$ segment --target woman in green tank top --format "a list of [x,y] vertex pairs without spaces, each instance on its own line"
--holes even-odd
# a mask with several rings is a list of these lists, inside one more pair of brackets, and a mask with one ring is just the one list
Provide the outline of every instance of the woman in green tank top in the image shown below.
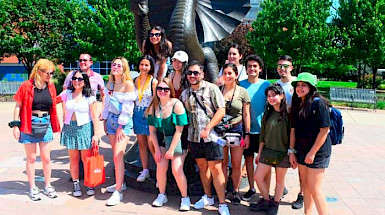
[[190,200],[187,194],[187,181],[183,170],[184,162],[186,155],[186,150],[182,148],[181,137],[184,125],[188,125],[186,111],[183,105],[179,100],[175,98],[175,91],[169,78],[163,78],[157,85],[155,94],[152,101],[147,110],[149,128],[150,130],[150,137],[155,149],[155,153],[154,158],[157,165],[157,174],[156,176],[159,189],[159,194],[152,204],[154,206],[159,207],[168,201],[165,193],[167,181],[167,172],[169,164],[170,159],[172,171],[182,196],[181,201],[180,210],[185,211],[190,209]]

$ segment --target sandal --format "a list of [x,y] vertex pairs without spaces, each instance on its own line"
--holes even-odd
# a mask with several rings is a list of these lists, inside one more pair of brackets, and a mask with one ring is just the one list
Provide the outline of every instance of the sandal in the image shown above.
[[49,197],[50,198],[56,198],[57,196],[57,194],[54,187],[50,185],[51,186],[45,187],[45,188],[43,193]]
[[29,191],[28,195],[32,201],[37,201],[41,200],[40,193],[40,191],[38,187],[34,186],[31,190],[30,188],[30,193]]

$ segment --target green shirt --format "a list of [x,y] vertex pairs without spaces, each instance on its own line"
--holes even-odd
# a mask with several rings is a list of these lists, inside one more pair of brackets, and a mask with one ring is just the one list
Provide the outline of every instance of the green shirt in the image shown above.
[[267,120],[264,119],[267,115],[266,111],[264,114],[264,118],[263,117],[259,141],[264,143],[264,147],[278,151],[286,152],[289,146],[290,134],[290,123],[287,115],[280,120],[280,112],[273,111]]
[[173,110],[169,117],[163,119],[159,117],[157,117],[153,115],[148,115],[148,124],[155,127],[158,131],[162,132],[166,136],[173,136],[176,130],[175,126],[183,126],[188,124],[187,116],[186,112],[182,114],[176,114]]
[[230,108],[226,108],[226,114],[230,115],[232,117],[231,124],[234,124],[240,122],[242,119],[243,107],[243,103],[250,103],[250,98],[248,93],[246,89],[242,87],[237,85],[236,88],[234,96],[231,103],[231,107]]

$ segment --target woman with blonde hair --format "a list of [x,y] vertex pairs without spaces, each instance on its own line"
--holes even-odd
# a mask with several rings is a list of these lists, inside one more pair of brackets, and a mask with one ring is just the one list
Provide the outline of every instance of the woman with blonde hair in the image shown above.
[[55,189],[50,183],[51,178],[50,143],[53,139],[53,132],[60,132],[60,126],[56,109],[56,89],[52,79],[55,69],[54,63],[46,59],[41,59],[36,62],[30,75],[30,79],[22,83],[14,98],[16,105],[14,111],[14,121],[10,122],[9,126],[13,128],[13,137],[23,144],[26,154],[26,167],[30,188],[29,197],[34,201],[40,200],[40,190],[35,184],[35,171],[34,164],[36,160],[36,144],[39,144],[41,160],[43,165],[45,184],[44,194],[51,198],[56,198],[57,196]]
[[106,203],[109,207],[118,204],[123,198],[122,191],[126,189],[124,182],[124,152],[126,148],[128,140],[128,135],[132,134],[133,123],[132,119],[133,115],[134,103],[137,97],[134,91],[134,85],[131,79],[128,61],[123,57],[117,57],[112,62],[111,67],[111,71],[107,85],[105,89],[105,95],[104,108],[102,113],[102,117],[104,120],[104,129],[109,138],[110,143],[113,151],[113,157],[115,168],[115,173],[116,183],[113,185],[107,188],[107,192],[111,192],[113,193]]
[[187,181],[183,170],[184,162],[186,155],[187,146],[183,146],[181,140],[182,133],[184,126],[188,124],[186,111],[182,102],[175,98],[175,93],[174,88],[169,78],[163,78],[158,83],[156,87],[156,93],[147,110],[149,129],[150,127],[150,138],[155,149],[154,158],[157,165],[156,177],[159,189],[159,193],[157,197],[153,202],[152,205],[156,207],[160,207],[168,201],[166,194],[165,195],[167,180],[167,172],[169,164],[169,160],[171,160],[171,168],[182,197],[180,207],[180,211],[186,211],[190,209],[190,200],[187,194]]

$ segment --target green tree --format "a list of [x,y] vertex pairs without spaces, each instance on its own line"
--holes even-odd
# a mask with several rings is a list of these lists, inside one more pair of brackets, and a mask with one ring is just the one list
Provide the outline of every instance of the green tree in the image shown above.
[[70,21],[67,17],[73,4],[65,0],[3,0],[0,4],[0,15],[1,13],[0,25],[0,55],[3,56],[15,55],[24,65],[29,73],[32,69],[34,64],[39,58],[58,59],[62,59],[71,45],[70,32]]
[[385,30],[384,26],[385,18],[385,1],[383,0],[370,1],[350,0],[340,0],[340,6],[338,9],[338,16],[334,19],[334,23],[338,26],[340,32],[338,37],[341,42],[342,48],[342,58],[358,66],[357,78],[360,84],[362,71],[364,71],[367,65],[371,68],[373,75],[373,88],[377,87],[375,81],[377,70],[384,65],[383,61],[385,60],[385,36],[384,34]]
[[330,14],[331,1],[327,0],[264,0],[261,5],[262,8],[252,26],[254,30],[249,33],[248,37],[253,48],[264,60],[268,68],[275,68],[277,59],[281,55],[287,54],[293,57],[295,70],[298,73],[304,70],[314,73],[318,75],[326,76],[335,75],[332,73],[326,73],[332,71],[341,71],[339,68],[345,65],[335,64],[336,59],[339,53],[339,50],[334,40],[335,28],[327,23],[326,21]]
[[[87,52],[99,60],[111,60],[118,56],[123,56],[131,62],[135,62],[140,55],[136,42],[133,14],[129,10],[129,0],[89,0],[87,1],[83,1],[74,16],[74,41],[78,44],[77,48],[78,52]],[[78,57],[78,54],[72,57]]]

